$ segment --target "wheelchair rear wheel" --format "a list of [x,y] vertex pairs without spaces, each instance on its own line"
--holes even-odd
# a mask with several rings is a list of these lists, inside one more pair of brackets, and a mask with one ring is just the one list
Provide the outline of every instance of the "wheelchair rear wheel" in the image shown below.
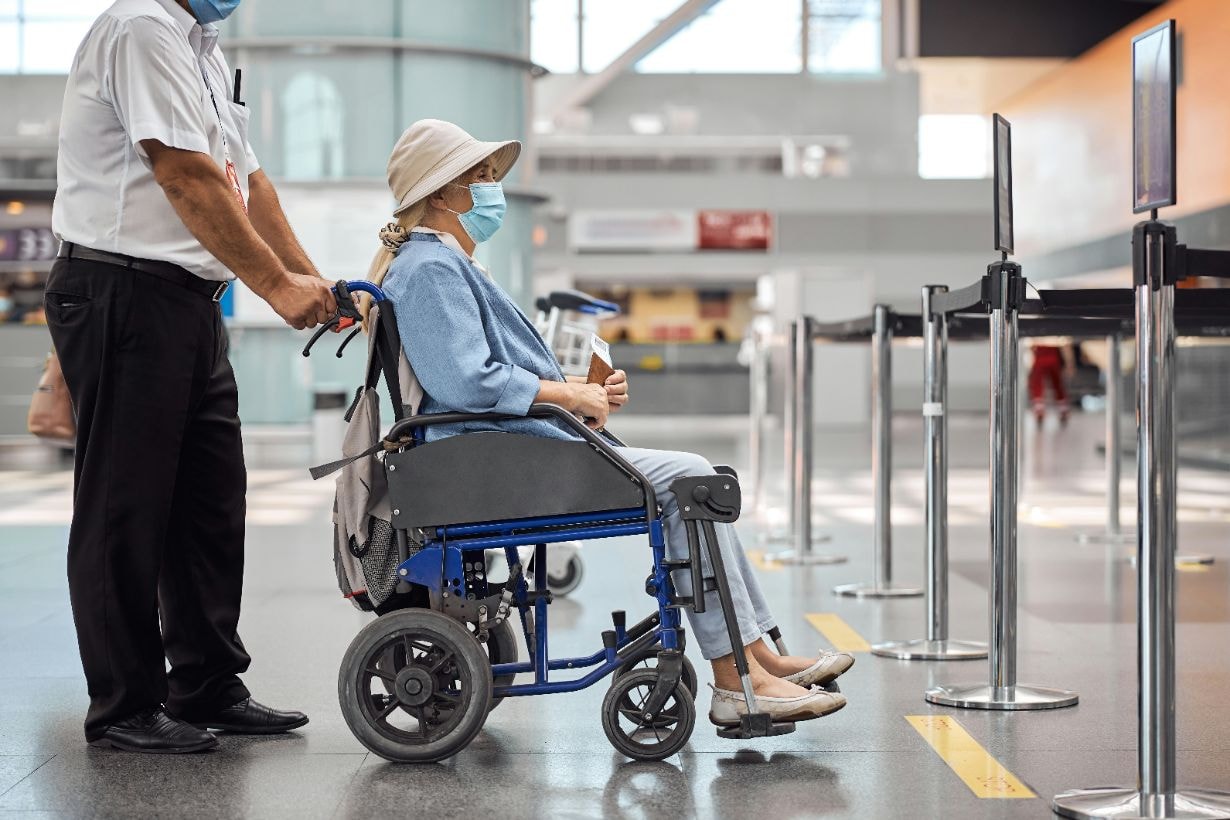
[[[505,619],[494,629],[489,631],[488,639],[485,645],[491,665],[511,663],[516,663],[519,659],[519,653],[520,631],[510,619]],[[493,686],[509,686],[513,684],[515,679],[515,674],[500,675],[493,678]],[[491,707],[493,711],[504,699],[493,697]]]
[[362,629],[346,651],[339,672],[339,699],[344,718],[357,739],[369,750],[393,762],[433,762],[448,758],[467,746],[480,731],[490,708],[492,683],[489,661],[478,643],[463,625],[437,612],[422,609],[407,609],[384,615]]
[[[488,656],[491,665],[513,663],[519,661],[520,630],[507,618],[489,632],[488,640],[483,646]],[[396,643],[386,649],[376,665],[377,670],[390,671],[399,669],[405,665],[406,647],[401,643]],[[514,684],[515,674],[507,674],[493,678],[493,687],[508,686]],[[381,677],[386,693],[390,695],[394,694],[395,689],[393,677]],[[493,710],[504,700],[493,696],[490,709]]]
[[657,715],[646,717],[642,710],[653,691],[658,679],[657,671],[652,669],[638,669],[619,678],[605,696],[602,708],[602,725],[608,739],[617,751],[635,760],[650,761],[662,760],[680,751],[688,741],[694,729],[696,716],[693,696],[682,682],[678,683]]

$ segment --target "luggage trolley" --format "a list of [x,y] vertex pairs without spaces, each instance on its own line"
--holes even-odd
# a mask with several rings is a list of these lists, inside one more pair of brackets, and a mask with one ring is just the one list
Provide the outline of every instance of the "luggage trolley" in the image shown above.
[[535,305],[538,311],[535,325],[559,361],[562,370],[566,376],[584,376],[588,375],[591,352],[591,338],[597,334],[599,322],[617,316],[620,312],[619,306],[575,290],[559,290],[537,300]]
[[[461,435],[426,443],[424,432],[429,425],[510,418],[503,415],[450,413],[410,416],[397,421],[368,457],[377,458],[387,478],[396,548],[389,570],[407,591],[356,634],[339,668],[339,704],[350,730],[367,749],[394,762],[435,762],[452,756],[472,742],[497,704],[505,698],[574,692],[612,678],[601,708],[603,730],[616,750],[636,760],[660,760],[681,751],[694,730],[697,675],[685,655],[681,609],[705,610],[705,591],[716,591],[730,636],[748,710],[738,725],[717,731],[724,738],[747,739],[792,733],[794,723],[774,723],[768,714],[755,712],[755,699],[714,526],[738,520],[742,494],[734,470],[717,466],[715,475],[678,478],[667,491],[678,499],[688,537],[688,556],[677,560],[667,559],[661,506],[651,482],[620,454],[617,439],[592,430],[558,405],[535,404],[527,415],[558,420],[582,440],[566,441],[512,433]],[[601,649],[586,657],[552,658],[548,643],[547,545],[578,538],[590,540],[646,535],[648,574],[641,588],[656,604],[648,617],[630,625],[623,610],[612,612],[612,628],[601,634]],[[353,319],[349,291],[363,291],[384,303],[385,293],[369,282],[337,283],[339,313],[314,336]],[[485,572],[483,553],[501,552],[509,567],[508,580],[495,582]],[[376,320],[371,328],[379,345],[400,347],[394,322]],[[678,596],[671,576],[686,571],[697,595]],[[518,550],[526,545],[534,551],[535,571],[527,574]],[[386,383],[396,383],[396,364],[380,364]],[[708,556],[713,577],[704,577],[701,554]],[[785,652],[778,629],[768,635]],[[532,682],[515,683],[517,675],[532,676]],[[520,662],[519,642],[530,660]]]
[[[599,321],[619,315],[619,305],[598,299],[582,292],[573,290],[559,290],[536,300],[537,313],[535,326],[560,363],[561,369],[567,376],[587,376],[591,352],[591,337],[597,334]],[[564,596],[574,591],[580,584],[584,574],[584,565],[580,553],[582,542],[568,541],[556,545],[547,555],[547,581],[549,589],[556,595]],[[522,560],[527,563],[527,572],[534,572],[532,548],[522,548]],[[494,559],[488,558],[489,570]]]

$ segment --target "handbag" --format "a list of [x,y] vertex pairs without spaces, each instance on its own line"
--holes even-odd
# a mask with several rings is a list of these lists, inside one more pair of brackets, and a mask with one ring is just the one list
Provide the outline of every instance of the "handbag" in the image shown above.
[[47,443],[71,447],[76,441],[76,422],[70,397],[57,354],[53,351],[48,354],[42,375],[33,395],[27,419],[27,427],[29,432]]

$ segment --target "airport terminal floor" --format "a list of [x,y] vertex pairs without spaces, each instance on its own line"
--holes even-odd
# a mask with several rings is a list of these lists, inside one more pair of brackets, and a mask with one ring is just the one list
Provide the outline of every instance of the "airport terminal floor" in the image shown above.
[[[1130,546],[1080,544],[1075,535],[1099,529],[1104,521],[1101,415],[1094,413],[1025,433],[1020,511],[1019,679],[1080,692],[1075,708],[1030,712],[986,712],[931,706],[922,695],[934,683],[986,682],[987,661],[905,662],[871,656],[865,642],[923,637],[923,599],[861,600],[834,596],[834,585],[871,579],[872,491],[865,431],[818,433],[814,485],[816,531],[832,537],[816,549],[849,556],[846,564],[801,568],[767,562],[757,536],[767,525],[748,509],[738,524],[791,651],[802,654],[833,646],[854,650],[858,662],[840,681],[849,706],[781,737],[751,742],[719,739],[707,721],[709,668],[690,648],[702,679],[697,730],[682,753],[657,763],[631,763],[608,746],[598,716],[604,685],[566,696],[511,699],[494,712],[474,744],[442,764],[397,766],[366,752],[347,728],[337,707],[337,665],[364,619],[337,592],[331,560],[329,517],[332,482],[312,483],[301,468],[251,465],[243,638],[254,660],[245,680],[258,699],[309,713],[312,722],[301,731],[265,739],[226,737],[215,752],[184,756],[133,755],[86,747],[80,730],[86,699],[64,579],[71,476],[65,471],[9,470],[0,481],[0,817],[442,817],[464,805],[467,814],[509,817],[1016,818],[1050,817],[1050,798],[1069,788],[1133,784],[1136,774],[1136,593]],[[1230,714],[1220,682],[1229,678],[1230,474],[1182,468],[1179,480],[1179,552],[1208,553],[1214,564],[1182,567],[1177,576],[1178,783],[1230,789]],[[985,415],[951,419],[951,637],[986,641],[988,624],[987,425]],[[643,537],[599,541],[585,549],[582,587],[554,605],[553,651],[592,651],[614,608],[635,618],[652,608],[641,590],[649,559]],[[921,421],[902,412],[894,424],[894,543],[896,580],[920,585],[923,573]],[[671,423],[644,429],[630,421],[624,436],[636,445],[682,447],[746,470],[745,435],[734,429],[703,436]],[[1132,461],[1124,458],[1123,521],[1135,520]],[[785,487],[769,486],[768,507],[781,504]]]

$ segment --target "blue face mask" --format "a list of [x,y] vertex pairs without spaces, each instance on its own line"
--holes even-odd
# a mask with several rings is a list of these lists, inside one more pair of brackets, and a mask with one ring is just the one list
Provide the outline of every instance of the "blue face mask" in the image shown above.
[[220,22],[230,15],[240,4],[240,0],[188,0],[190,7],[200,23],[205,24]]
[[465,213],[454,211],[467,235],[476,243],[481,243],[490,239],[500,229],[506,209],[506,202],[501,182],[473,183],[468,186],[473,200],[473,207]]

